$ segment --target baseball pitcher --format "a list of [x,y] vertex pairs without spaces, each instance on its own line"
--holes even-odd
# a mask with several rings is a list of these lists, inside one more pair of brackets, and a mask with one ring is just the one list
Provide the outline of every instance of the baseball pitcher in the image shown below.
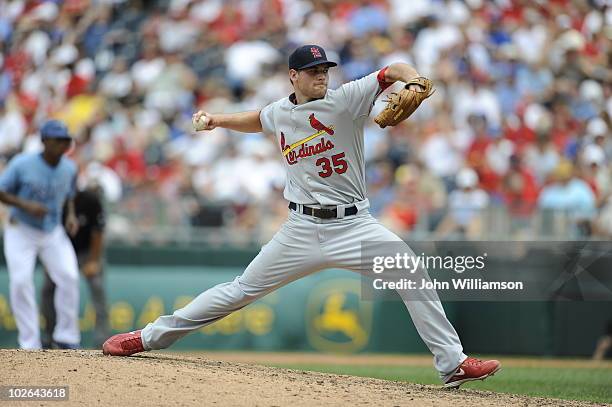
[[[210,130],[220,127],[248,133],[263,132],[275,135],[286,167],[287,178],[284,196],[289,202],[290,213],[283,226],[248,266],[242,275],[232,281],[215,286],[202,293],[186,306],[170,315],[160,317],[140,331],[116,335],[108,339],[103,346],[103,352],[110,355],[125,356],[144,351],[166,348],[185,335],[222,318],[286,284],[325,268],[338,267],[364,273],[361,257],[361,241],[402,242],[400,238],[388,230],[369,214],[366,192],[363,131],[375,99],[388,87],[398,80],[409,84],[400,97],[390,97],[389,110],[376,120],[380,126],[395,125],[398,119],[407,117],[431,92],[431,84],[407,64],[394,63],[361,79],[347,83],[335,90],[328,89],[328,70],[337,64],[327,60],[324,50],[316,45],[306,45],[294,50],[289,59],[289,78],[294,88],[294,93],[257,111],[229,114],[211,114],[199,111],[193,117],[195,130]],[[467,381],[487,378],[500,369],[500,363],[494,360],[483,361],[465,356],[456,331],[448,321],[435,290],[421,290],[417,293],[401,290],[400,294],[422,339],[434,355],[434,365],[446,387],[457,387]]]

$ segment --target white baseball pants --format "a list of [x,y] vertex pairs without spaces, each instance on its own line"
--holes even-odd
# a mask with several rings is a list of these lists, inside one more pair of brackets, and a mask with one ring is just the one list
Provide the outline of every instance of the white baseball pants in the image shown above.
[[80,335],[78,321],[79,293],[79,278],[77,260],[73,247],[63,227],[58,225],[52,232],[46,232],[21,224],[7,224],[4,233],[4,250],[9,274],[10,296],[11,307],[16,320],[19,346],[23,349],[41,349],[39,314],[35,297],[35,290],[33,277],[37,255],[46,268],[52,280],[57,286],[54,297],[54,301],[57,313],[57,321],[53,336],[54,341],[69,344],[80,344]]
[[[361,256],[361,241],[392,242],[402,242],[400,238],[383,226],[364,209],[360,209],[357,215],[339,219],[323,220],[291,211],[287,220],[269,243],[265,245],[248,266],[242,275],[230,282],[220,284],[205,291],[183,308],[175,311],[172,315],[162,316],[142,330],[143,346],[148,350],[166,348],[190,332],[212,323],[244,307],[255,300],[291,282],[320,270],[328,268],[343,268],[364,273]],[[447,378],[466,357],[456,331],[448,320],[435,290],[400,290],[400,294],[421,337],[434,356],[434,365],[442,378]],[[412,253],[406,244],[406,250]]]

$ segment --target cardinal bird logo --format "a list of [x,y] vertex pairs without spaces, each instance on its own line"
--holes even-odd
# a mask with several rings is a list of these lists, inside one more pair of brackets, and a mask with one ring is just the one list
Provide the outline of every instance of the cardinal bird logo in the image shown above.
[[[305,144],[310,141],[327,133],[329,136],[334,135],[334,125],[326,126],[317,119],[313,113],[308,116],[310,126],[317,131],[316,132],[291,144],[287,144],[286,135],[282,132],[280,132],[280,145],[283,155],[291,165],[296,163],[298,158],[315,155],[334,148],[334,144],[330,140],[326,140],[323,136],[317,146]],[[299,150],[295,150],[299,147]]]
[[320,132],[324,131],[330,135],[334,135],[334,130],[326,126],[318,120],[316,118],[313,112],[309,117],[309,122],[311,126],[311,127]]

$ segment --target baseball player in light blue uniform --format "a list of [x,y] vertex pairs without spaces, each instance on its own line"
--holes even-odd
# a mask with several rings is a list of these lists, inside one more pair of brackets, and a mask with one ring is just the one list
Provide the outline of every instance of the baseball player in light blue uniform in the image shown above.
[[10,206],[9,218],[4,230],[4,251],[9,274],[11,307],[17,324],[19,347],[25,349],[41,349],[39,315],[35,298],[33,275],[38,255],[57,287],[54,299],[57,315],[57,322],[52,338],[61,348],[75,348],[79,346],[80,336],[78,323],[79,283],[77,260],[73,247],[61,223],[63,205],[68,200],[66,229],[75,234],[78,225],[72,201],[75,191],[77,168],[73,161],[64,156],[71,146],[72,140],[65,125],[58,120],[49,120],[41,127],[40,132],[44,149],[42,153],[19,154],[12,159],[0,176],[0,201]]
[[[141,331],[116,335],[105,342],[103,349],[105,354],[124,356],[147,350],[166,348],[185,335],[222,318],[286,284],[323,269],[339,267],[362,273],[368,271],[361,258],[361,243],[365,241],[384,242],[403,242],[400,238],[387,229],[369,214],[365,177],[363,128],[375,101],[382,91],[396,81],[407,82],[420,75],[407,64],[396,63],[334,90],[328,89],[328,69],[336,64],[327,60],[324,50],[317,45],[306,45],[297,49],[289,58],[289,77],[296,93],[264,107],[261,111],[226,114],[196,113],[193,118],[195,130],[209,130],[222,127],[244,132],[263,132],[275,135],[287,174],[284,196],[289,202],[289,217],[280,230],[249,265],[241,276],[230,282],[217,285],[202,293],[186,306],[149,324]],[[465,355],[457,333],[447,318],[435,290],[423,289],[418,291],[398,290],[421,337],[434,355],[434,365],[447,387],[457,387],[466,381],[484,379],[499,370],[500,364],[496,360],[482,361]],[[429,278],[426,270],[421,269],[424,278]],[[414,253],[404,244],[406,252]]]

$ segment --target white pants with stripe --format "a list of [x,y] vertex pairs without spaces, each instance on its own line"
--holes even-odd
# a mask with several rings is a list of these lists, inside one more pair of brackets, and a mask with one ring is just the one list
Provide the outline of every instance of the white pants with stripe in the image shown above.
[[[142,338],[145,349],[161,349],[167,347],[190,332],[214,322],[244,307],[255,300],[291,282],[320,270],[328,268],[343,268],[362,273],[361,241],[390,242],[403,241],[372,217],[366,209],[360,209],[357,215],[339,219],[323,220],[291,211],[287,220],[269,243],[265,245],[248,266],[242,275],[230,282],[220,284],[202,293],[186,306],[170,315],[160,317],[142,330]],[[419,334],[434,356],[434,365],[442,378],[447,378],[466,357],[456,331],[448,320],[435,290],[403,290],[398,291],[404,302]],[[412,253],[406,244],[405,249]]]
[[77,261],[74,249],[63,227],[58,225],[52,232],[46,232],[21,224],[7,224],[4,233],[4,251],[9,274],[10,288],[10,302],[18,330],[18,341],[21,349],[40,349],[41,345],[38,308],[36,302],[35,286],[33,277],[37,255],[48,271],[50,277],[57,286],[54,297],[54,302],[57,314],[57,320],[53,335],[53,341],[69,344],[80,344],[80,335],[78,322],[79,292],[79,277]]

